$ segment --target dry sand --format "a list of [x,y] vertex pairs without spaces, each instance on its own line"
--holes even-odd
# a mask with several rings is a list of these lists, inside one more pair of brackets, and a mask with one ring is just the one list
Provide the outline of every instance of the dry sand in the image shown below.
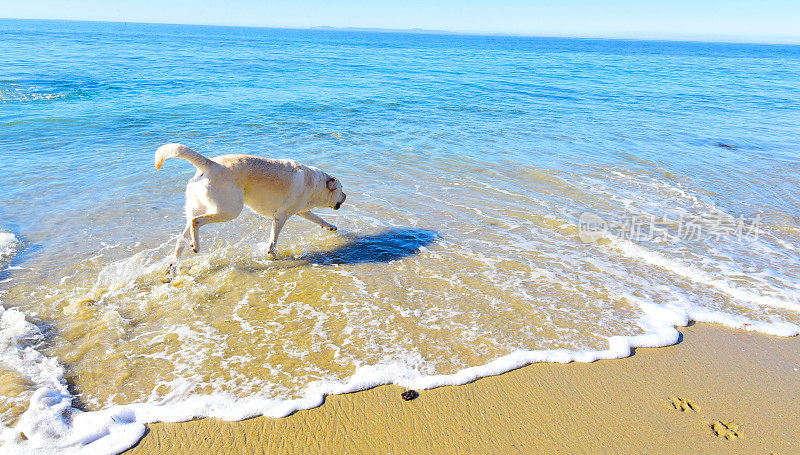
[[704,324],[682,328],[683,340],[675,347],[638,349],[631,358],[582,364],[537,364],[461,386],[422,391],[417,399],[407,402],[400,399],[401,387],[385,386],[353,394],[328,397],[323,406],[278,419],[260,417],[238,422],[226,422],[213,419],[150,425],[150,431],[129,454],[170,454],[253,453],[286,454],[391,453],[395,454],[530,453],[742,453],[787,454],[800,452],[800,337],[780,338]]

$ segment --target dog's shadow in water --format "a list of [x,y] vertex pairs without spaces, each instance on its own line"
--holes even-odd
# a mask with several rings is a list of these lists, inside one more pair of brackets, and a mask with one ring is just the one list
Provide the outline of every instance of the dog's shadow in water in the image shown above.
[[439,237],[438,233],[430,230],[409,228],[394,228],[375,234],[363,236],[352,236],[347,243],[331,250],[307,253],[297,258],[302,263],[318,265],[376,263],[384,263],[405,258],[419,253],[420,249],[435,242]]
[[[263,271],[278,268],[289,268],[302,267],[310,265],[340,265],[370,263],[386,263],[412,256],[419,253],[420,249],[433,243],[440,237],[437,232],[430,230],[410,228],[396,228],[370,235],[339,234],[348,239],[346,243],[330,250],[310,252],[305,253],[300,256],[288,257],[267,264],[255,263],[242,264],[234,266],[239,272],[248,273],[259,273]],[[230,266],[226,264],[219,264],[206,272],[215,273],[226,269]]]

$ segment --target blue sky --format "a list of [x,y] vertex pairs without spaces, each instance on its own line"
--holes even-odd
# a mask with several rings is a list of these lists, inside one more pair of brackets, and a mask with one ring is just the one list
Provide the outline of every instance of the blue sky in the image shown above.
[[343,27],[420,28],[479,33],[504,33],[545,36],[601,37],[710,40],[800,43],[800,0],[526,0],[409,0],[389,2],[380,0],[281,0],[270,1],[248,0],[73,0],[68,2],[61,0],[3,0],[0,4],[0,17],[146,22],[284,27],[308,27],[325,25]]

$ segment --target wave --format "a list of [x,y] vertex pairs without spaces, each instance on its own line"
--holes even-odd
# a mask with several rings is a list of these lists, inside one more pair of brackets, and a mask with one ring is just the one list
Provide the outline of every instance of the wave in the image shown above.
[[[69,433],[70,423],[67,415],[72,399],[67,387],[64,368],[53,358],[49,358],[42,353],[39,348],[44,342],[44,336],[41,329],[27,320],[21,311],[14,309],[6,309],[0,300],[0,363],[3,373],[4,386],[9,388],[8,382],[23,384],[27,388],[36,390],[29,399],[29,406],[19,419],[14,427],[8,428],[4,421],[0,428],[0,452],[11,453],[30,450],[28,446],[18,446],[17,441],[22,441],[29,434],[49,438],[61,438]],[[6,267],[21,245],[12,233],[0,232],[0,267]],[[8,405],[24,406],[28,394],[2,396],[3,404]]]
[[0,104],[7,103],[23,103],[46,102],[69,99],[76,97],[83,96],[84,92],[77,83],[61,82],[63,83],[52,83],[25,84],[15,81],[0,81]]
[[16,88],[0,87],[0,103],[23,102],[31,102],[50,101],[67,98],[70,94],[62,93],[53,93],[31,90],[25,90],[21,88]]
[[[32,378],[38,387],[30,397],[30,404],[16,424],[3,430],[0,452],[15,453],[75,453],[110,454],[120,452],[135,444],[144,434],[146,424],[157,422],[177,422],[209,417],[227,420],[240,420],[256,416],[279,417],[321,405],[327,395],[350,393],[386,384],[421,390],[444,386],[465,384],[480,378],[499,374],[533,363],[592,362],[601,359],[616,359],[630,356],[635,348],[667,346],[678,342],[680,335],[676,327],[685,326],[693,321],[723,324],[730,327],[782,336],[793,336],[800,333],[800,325],[776,320],[766,322],[729,312],[717,310],[683,297],[678,292],[670,294],[671,302],[659,304],[627,291],[623,282],[617,287],[609,286],[611,297],[624,300],[641,312],[634,322],[641,333],[628,336],[609,336],[605,338],[607,349],[551,349],[533,350],[519,349],[483,364],[460,369],[451,374],[436,374],[404,361],[390,361],[358,366],[353,373],[342,380],[321,379],[307,383],[297,397],[284,399],[258,394],[245,398],[228,393],[196,394],[190,381],[172,380],[172,392],[154,401],[114,405],[95,411],[78,410],[64,380],[64,370],[55,359],[45,357],[35,347],[42,342],[42,333],[17,310],[4,310],[2,317],[3,362]],[[737,300],[798,311],[798,307],[791,300],[767,299],[741,290],[709,276],[704,272],[634,243],[612,238],[602,248],[666,270],[696,283],[717,289]],[[169,247],[169,242],[102,267],[92,290],[109,296],[135,293],[161,269],[160,259]],[[421,241],[418,235],[401,235],[402,246],[413,240],[409,255],[429,247],[429,242],[439,241],[433,233],[424,230]],[[298,256],[310,264],[339,263],[337,254],[324,256],[306,251]],[[347,258],[358,254],[355,241],[334,251],[347,251]],[[366,243],[386,243],[386,237],[366,237]],[[210,263],[197,265],[205,269],[215,267]]]
[[9,262],[18,247],[19,243],[16,237],[13,233],[0,231],[0,267],[2,267],[8,262]]
[[144,435],[146,424],[157,422],[179,422],[202,418],[215,418],[232,421],[261,416],[277,418],[287,416],[294,412],[321,406],[326,396],[356,392],[387,384],[420,390],[470,383],[480,378],[501,374],[534,363],[592,362],[602,359],[617,359],[630,356],[635,348],[668,346],[678,342],[680,335],[675,327],[686,326],[692,321],[718,323],[742,329],[784,336],[798,335],[800,327],[792,324],[766,324],[697,307],[684,308],[654,305],[627,294],[628,299],[637,303],[644,314],[636,323],[646,334],[634,336],[616,336],[608,338],[608,349],[597,351],[579,351],[562,349],[533,351],[519,350],[481,366],[466,368],[449,375],[428,375],[401,363],[361,366],[346,382],[320,381],[307,385],[302,398],[285,400],[264,398],[240,399],[226,394],[193,395],[171,403],[169,398],[159,403],[140,403],[113,406],[99,411],[84,412],[71,407],[72,397],[62,387],[38,389],[30,401],[30,406],[15,427],[5,430],[2,436],[4,443],[0,450],[9,450],[15,453],[116,454],[132,446]]

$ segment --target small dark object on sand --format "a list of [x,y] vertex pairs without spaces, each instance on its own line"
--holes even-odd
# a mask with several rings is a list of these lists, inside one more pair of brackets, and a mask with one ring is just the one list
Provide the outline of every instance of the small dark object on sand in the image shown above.
[[402,399],[406,401],[409,401],[414,399],[418,397],[419,393],[414,390],[407,390],[401,394]]

